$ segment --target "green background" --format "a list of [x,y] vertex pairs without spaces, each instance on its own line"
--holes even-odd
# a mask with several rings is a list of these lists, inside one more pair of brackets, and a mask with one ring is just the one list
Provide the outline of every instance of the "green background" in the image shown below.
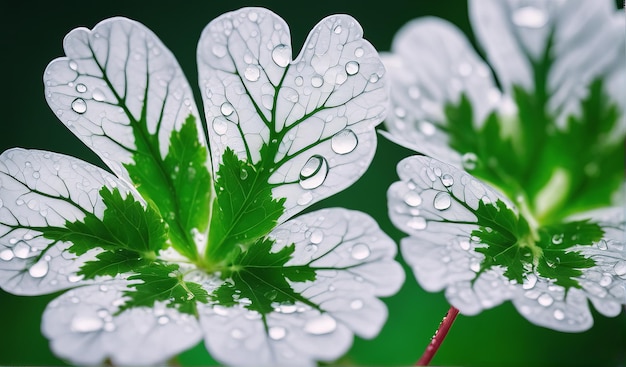
[[[197,96],[196,44],[202,30],[209,21],[223,13],[245,6],[263,6],[283,17],[290,26],[294,50],[299,49],[311,28],[326,15],[348,12],[363,25],[365,37],[380,51],[389,50],[393,36],[402,25],[416,17],[432,15],[450,20],[471,36],[466,4],[462,1],[411,1],[389,0],[353,2],[312,0],[308,2],[252,1],[193,2],[173,1],[164,2],[118,1],[69,2],[49,1],[45,3],[6,1],[0,5],[0,34],[2,97],[0,101],[0,151],[16,146],[62,152],[101,165],[97,157],[86,148],[58,121],[45,102],[43,94],[42,74],[48,62],[62,54],[62,39],[67,32],[78,26],[92,27],[102,19],[120,15],[140,21],[155,32],[177,57]],[[509,302],[474,317],[460,316],[432,364],[464,366],[614,366],[626,364],[626,313],[611,319],[595,314],[595,325],[588,332],[575,334],[560,333],[532,325],[518,314]],[[396,296],[387,299],[390,317],[378,338],[366,341],[356,338],[353,349],[337,363],[369,365],[411,365],[418,359],[448,307],[442,293],[427,293],[419,287],[407,268],[407,282]],[[54,357],[39,329],[41,315],[46,303],[56,296],[18,297],[0,291],[0,365],[58,365],[64,363]],[[395,168],[397,161],[413,153],[394,145],[381,137],[374,161],[361,180],[345,191],[319,203],[314,208],[341,206],[366,212],[376,218],[384,231],[398,242],[404,235],[392,226],[387,216],[386,189],[397,179]],[[180,364],[201,365],[211,363],[203,345],[180,355]]]

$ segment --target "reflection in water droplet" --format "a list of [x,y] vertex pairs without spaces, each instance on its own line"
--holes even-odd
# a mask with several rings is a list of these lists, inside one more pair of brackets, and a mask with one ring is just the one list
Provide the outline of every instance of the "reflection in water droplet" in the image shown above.
[[554,301],[554,299],[549,294],[545,293],[543,293],[537,298],[537,302],[542,306],[547,307],[551,305]]
[[258,66],[254,65],[248,65],[246,69],[245,68],[244,76],[247,80],[253,82],[259,80],[260,76],[260,70]]
[[84,84],[80,83],[78,84],[77,84],[75,88],[77,92],[81,93],[85,93],[87,91],[87,87]]
[[86,102],[81,98],[76,98],[71,104],[71,106],[72,110],[79,114],[83,114],[86,112],[87,108]]
[[337,326],[336,322],[334,318],[327,314],[323,314],[319,316],[307,321],[304,327],[304,331],[311,334],[316,335],[322,335],[330,333],[334,331]]
[[445,192],[440,192],[435,196],[434,200],[433,205],[436,209],[440,210],[444,210],[448,209],[451,205],[451,197],[449,193]]
[[331,140],[331,147],[334,152],[338,154],[346,154],[351,152],[355,149],[358,144],[358,139],[356,135],[352,130],[348,129],[344,129],[333,136]]
[[274,327],[270,327],[268,330],[269,337],[274,340],[280,340],[284,338],[286,336],[287,332],[285,328],[276,326]]
[[313,189],[318,187],[322,185],[328,173],[328,164],[325,158],[319,155],[313,155],[304,165],[300,172],[300,179],[299,183],[302,188],[307,189]]
[[213,120],[213,124],[212,125],[214,130],[216,134],[221,135],[223,135],[227,133],[228,127],[227,122],[221,119],[221,118],[217,118]]
[[540,28],[547,24],[548,18],[547,14],[542,10],[532,6],[526,6],[518,8],[513,14],[512,19],[517,26],[531,28]]
[[445,187],[449,187],[453,185],[454,184],[454,180],[453,177],[449,174],[445,174],[441,177],[441,181],[442,183]]
[[311,85],[316,88],[318,88],[322,86],[323,84],[323,78],[319,75],[314,75],[311,79]]
[[357,74],[359,71],[359,64],[355,61],[350,61],[346,63],[345,68],[346,73],[351,76]]
[[290,63],[291,59],[291,49],[288,45],[280,44],[275,47],[272,51],[272,60],[280,67],[286,67]]
[[427,227],[427,223],[424,217],[413,217],[407,222],[407,226],[410,228],[418,230],[422,230],[426,228]]
[[405,195],[404,200],[406,204],[412,207],[416,207],[422,203],[422,199],[420,195],[416,192],[414,191],[410,191]]
[[98,331],[102,329],[104,325],[104,323],[102,319],[98,317],[79,316],[75,316],[71,322],[70,329],[75,332],[80,332],[85,333]]
[[464,169],[468,170],[472,170],[476,168],[477,161],[477,157],[476,154],[469,152],[470,153],[465,153],[462,157],[462,164]]
[[31,277],[36,278],[41,278],[47,275],[49,267],[49,266],[48,262],[44,260],[41,260],[37,262],[37,263],[30,267],[28,271]]
[[371,252],[369,246],[365,244],[361,243],[354,245],[351,250],[351,255],[353,259],[358,260],[363,260],[369,257]]
[[227,117],[233,114],[234,110],[233,106],[228,102],[224,102],[220,107],[220,111],[223,115]]

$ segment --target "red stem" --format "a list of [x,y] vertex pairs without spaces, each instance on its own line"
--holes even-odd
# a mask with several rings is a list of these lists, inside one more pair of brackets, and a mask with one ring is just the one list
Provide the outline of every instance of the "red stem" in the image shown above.
[[460,311],[453,306],[451,306],[439,325],[439,326],[426,349],[418,361],[417,360],[416,366],[428,366],[434,356],[443,342],[450,329]]

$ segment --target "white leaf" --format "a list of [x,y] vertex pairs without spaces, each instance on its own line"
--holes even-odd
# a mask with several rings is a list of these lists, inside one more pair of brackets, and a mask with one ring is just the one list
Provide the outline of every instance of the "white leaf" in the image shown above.
[[[203,32],[198,47],[199,80],[205,106],[214,171],[221,162],[221,156],[227,147],[233,149],[241,158],[253,163],[261,162],[268,171],[270,184],[275,185],[273,196],[286,198],[284,220],[305,207],[349,186],[363,174],[372,159],[376,144],[375,126],[384,118],[386,106],[385,70],[373,46],[362,38],[362,29],[354,19],[346,15],[336,15],[325,18],[310,33],[299,56],[292,60],[292,50],[288,27],[282,19],[268,10],[260,8],[247,8],[223,15],[210,23]],[[264,144],[270,147],[261,153]]]
[[[551,37],[551,47],[549,55],[553,63],[547,78],[547,94],[550,98],[548,107],[563,125],[567,116],[580,114],[580,102],[588,93],[585,88],[595,79],[600,77],[612,80],[624,80],[626,73],[624,66],[626,19],[623,11],[617,11],[612,0],[587,1],[583,0],[557,1],[544,0],[527,3],[510,0],[505,1],[495,0],[472,0],[469,4],[472,25],[505,91],[510,94],[513,85],[520,85],[530,92],[535,89],[531,62],[541,62]],[[623,110],[626,104],[618,94],[612,94],[621,103]]]
[[[46,101],[62,122],[103,160],[117,176],[129,180],[128,173],[122,164],[134,162],[133,157],[137,144],[134,134],[141,134],[144,144],[148,144],[163,157],[167,154],[171,130],[178,130],[189,115],[195,116],[198,132],[202,130],[191,90],[174,56],[151,31],[141,24],[125,18],[110,18],[99,23],[91,30],[84,28],[73,29],[63,40],[66,57],[58,58],[49,64],[44,74]],[[156,135],[158,146],[149,141],[149,135]],[[204,143],[204,137],[200,133],[199,140]]]
[[314,365],[315,360],[331,361],[342,355],[351,346],[353,333],[365,338],[372,338],[378,334],[387,316],[386,307],[377,297],[395,294],[404,281],[404,274],[400,265],[393,260],[397,250],[394,242],[380,230],[373,219],[362,213],[335,208],[313,212],[289,221],[276,228],[269,236],[276,240],[273,251],[278,251],[288,245],[295,244],[295,253],[285,266],[309,265],[316,270],[316,278],[313,282],[291,283],[292,288],[304,298],[316,305],[319,309],[299,301],[289,305],[276,305],[275,311],[265,315],[265,321],[257,311],[246,310],[241,306],[226,309],[218,306],[201,311],[200,321],[206,333],[205,339],[207,347],[213,356],[226,363],[236,365]]
[[147,365],[160,363],[193,346],[201,340],[202,334],[196,319],[190,315],[183,314],[162,304],[157,304],[152,308],[132,308],[116,316],[117,309],[123,302],[123,291],[128,289],[128,281],[116,280],[96,285],[91,285],[70,290],[52,301],[47,307],[43,315],[42,333],[51,340],[51,349],[62,358],[67,358],[72,364],[87,365],[98,365],[109,359],[114,365]]
[[76,286],[81,277],[76,277],[76,272],[84,262],[92,258],[97,252],[91,251],[79,258],[65,251],[70,243],[53,241],[42,236],[42,230],[49,227],[64,227],[67,221],[71,222],[82,219],[89,212],[101,218],[104,210],[104,205],[98,191],[103,187],[118,188],[124,193],[132,191],[125,183],[101,169],[78,159],[54,153],[16,148],[5,151],[0,156],[0,282],[3,289],[15,294],[32,295],[50,293],[58,290]]
[[394,111],[384,121],[389,133],[384,136],[403,146],[460,166],[461,156],[448,146],[448,135],[445,129],[447,124],[444,108],[449,103],[459,104],[462,93],[466,95],[472,105],[475,128],[479,128],[488,114],[497,106],[501,98],[500,92],[495,86],[490,69],[478,56],[464,36],[454,25],[437,18],[426,17],[411,21],[397,32],[393,41],[391,53],[383,55],[383,60],[393,87],[389,90]]

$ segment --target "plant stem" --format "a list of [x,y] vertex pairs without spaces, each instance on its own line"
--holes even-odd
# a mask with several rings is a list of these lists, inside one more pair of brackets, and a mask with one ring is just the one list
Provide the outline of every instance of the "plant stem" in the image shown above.
[[418,361],[417,360],[416,366],[428,366],[430,362],[438,350],[449,331],[459,312],[460,311],[453,306],[451,306],[439,325],[439,326],[426,349]]

